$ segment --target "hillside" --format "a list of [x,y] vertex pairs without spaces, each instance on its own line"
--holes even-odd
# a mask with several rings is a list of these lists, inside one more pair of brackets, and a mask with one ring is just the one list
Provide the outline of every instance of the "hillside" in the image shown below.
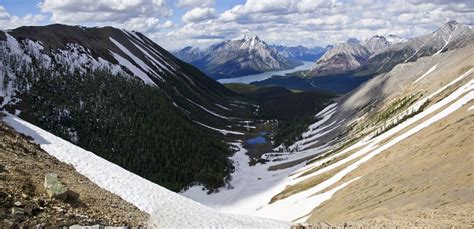
[[[148,215],[116,195],[101,188],[86,177],[77,172],[74,167],[58,160],[43,150],[37,144],[31,143],[28,136],[17,133],[2,122],[4,114],[0,113],[0,187],[0,199],[1,203],[0,212],[2,219],[0,227],[10,228],[25,227],[33,227],[40,225],[47,227],[57,227],[78,224],[86,225],[95,224],[110,226],[131,226],[136,227],[145,225]],[[44,189],[44,176],[49,173],[58,174],[69,190],[69,194],[66,200],[50,199]],[[11,214],[14,208],[17,214]]]
[[[290,223],[282,221],[239,215],[222,213],[193,201],[145,179],[127,170],[75,145],[21,119],[9,114],[2,118],[5,123],[16,131],[29,137],[35,144],[36,149],[40,148],[56,159],[63,163],[69,164],[68,168],[74,167],[75,170],[100,187],[102,189],[93,189],[97,192],[101,193],[105,192],[114,194],[151,216],[147,222],[147,226],[153,228],[194,228],[198,227],[209,228],[288,228]],[[122,216],[115,212],[104,212],[103,218],[110,217],[116,214],[115,218],[132,218],[136,216],[130,213],[137,212],[133,209],[126,216]],[[127,204],[121,204],[116,207],[126,209]],[[84,222],[77,219],[73,219],[69,222]],[[113,204],[103,208],[111,209]],[[85,225],[93,224],[86,221]],[[86,197],[78,196],[81,200]]]
[[[332,189],[339,187],[340,191],[336,192],[330,200],[318,206],[307,206],[311,212],[300,219],[310,222],[326,222],[338,224],[349,222],[359,225],[369,225],[377,222],[401,226],[426,225],[465,226],[469,224],[468,215],[473,209],[468,200],[473,197],[472,182],[472,156],[469,150],[474,146],[468,141],[472,127],[472,83],[474,62],[472,56],[474,47],[472,46],[431,57],[421,58],[415,63],[405,64],[397,66],[390,72],[376,77],[342,99],[324,114],[323,121],[313,124],[305,135],[305,139],[290,147],[296,150],[307,150],[316,149],[326,142],[333,142],[331,150],[308,162],[306,166],[292,173],[290,185],[273,199],[275,207],[291,200],[293,196],[320,196]],[[437,66],[436,71],[430,70],[433,66]],[[422,220],[423,216],[429,217],[429,220]],[[369,91],[379,96],[372,96]]]
[[[269,161],[264,165],[240,169],[232,175],[241,178],[231,185],[238,190],[225,190],[211,195],[204,194],[196,188],[186,191],[184,195],[227,212],[236,212],[259,216],[317,225],[348,225],[369,227],[382,224],[402,227],[413,226],[470,226],[470,215],[474,207],[469,201],[474,195],[472,188],[472,154],[469,150],[474,146],[469,141],[472,130],[474,46],[470,46],[419,59],[415,62],[397,65],[391,72],[378,75],[351,92],[337,100],[316,115],[317,121],[310,125],[300,140],[290,146],[282,145],[261,157]],[[243,193],[234,198],[236,191]]]
[[194,183],[202,183],[211,190],[224,185],[226,178],[234,168],[228,158],[232,153],[224,142],[224,136],[218,130],[244,129],[238,126],[239,116],[251,115],[249,105],[236,105],[239,101],[235,94],[193,67],[177,59],[140,33],[130,32],[109,27],[91,28],[55,24],[41,27],[23,27],[2,33],[4,38],[0,42],[0,63],[1,67],[0,107],[82,147],[89,150],[142,176],[176,191]]

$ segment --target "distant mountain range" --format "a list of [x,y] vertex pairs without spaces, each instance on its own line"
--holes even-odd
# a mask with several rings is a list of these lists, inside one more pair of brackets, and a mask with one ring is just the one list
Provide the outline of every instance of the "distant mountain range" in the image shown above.
[[312,67],[310,71],[306,76],[319,76],[343,74],[348,72],[355,71],[365,75],[389,71],[396,65],[403,62],[415,61],[419,57],[431,55],[456,48],[462,47],[473,42],[474,34],[473,30],[468,26],[451,21],[432,33],[411,39],[407,41],[394,35],[390,35],[386,38],[382,36],[374,36],[363,43],[352,40],[337,45],[333,48],[327,51]]
[[317,60],[326,52],[326,48],[315,46],[317,47],[309,48],[305,47],[301,45],[291,47],[287,46],[279,45],[271,45],[270,47],[274,49],[282,55],[287,58],[296,60],[305,61],[311,61],[313,62]]
[[278,45],[269,45],[257,36],[248,37],[244,36],[243,38],[228,40],[212,45],[204,50],[197,47],[186,47],[173,53],[176,57],[197,67],[215,79],[230,78],[246,75],[259,73],[267,71],[290,69],[302,64],[302,61],[313,61],[319,58],[325,52],[324,48],[317,47],[312,49],[301,46],[289,47]]

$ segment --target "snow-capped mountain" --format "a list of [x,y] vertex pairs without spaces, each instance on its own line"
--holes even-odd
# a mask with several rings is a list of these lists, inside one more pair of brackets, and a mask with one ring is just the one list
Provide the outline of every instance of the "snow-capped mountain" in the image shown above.
[[310,75],[320,75],[339,74],[357,70],[366,70],[365,74],[372,74],[376,72],[383,72],[389,70],[399,63],[413,61],[419,57],[431,55],[456,48],[463,47],[474,42],[474,30],[468,26],[452,21],[447,23],[432,33],[411,39],[407,41],[394,35],[389,35],[387,40],[384,36],[374,36],[361,45],[357,42],[348,42],[337,45],[335,48],[329,51],[319,60],[314,65],[311,70]]
[[310,71],[310,75],[324,75],[335,74],[348,71],[359,68],[364,65],[367,61],[371,53],[366,47],[358,42],[355,42],[349,39],[347,42],[336,45],[335,47],[328,50],[312,67]]
[[406,41],[407,40],[403,38],[396,35],[390,34],[389,34],[386,39],[390,44],[392,44],[401,43]]
[[[290,59],[278,53],[257,36],[245,37],[226,41],[212,45],[206,49],[202,50],[196,54],[197,49],[188,47],[175,53],[177,57],[183,60],[193,60],[189,62],[202,70],[215,79],[226,78],[230,78],[245,75],[253,74],[273,70],[279,70],[293,68],[301,63]],[[198,55],[202,58],[195,59]]]
[[366,47],[370,53],[374,53],[385,49],[391,45],[391,44],[385,37],[377,35],[375,35],[369,39],[364,43],[364,47]]
[[271,45],[272,49],[273,48],[282,55],[287,58],[292,59],[304,61],[315,61],[319,59],[326,51],[326,48],[320,47],[318,47],[308,48],[301,45],[292,47],[280,45]]

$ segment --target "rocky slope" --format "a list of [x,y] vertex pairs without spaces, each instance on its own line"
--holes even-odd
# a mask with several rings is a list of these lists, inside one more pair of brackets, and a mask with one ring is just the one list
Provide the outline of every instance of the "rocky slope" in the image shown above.
[[[289,211],[306,210],[306,214],[294,215],[293,220],[306,222],[317,225],[323,222],[333,225],[364,227],[376,226],[417,227],[469,227],[472,223],[474,190],[472,174],[474,175],[471,134],[474,129],[474,44],[462,48],[433,55],[395,66],[391,71],[378,75],[318,114],[319,121],[310,126],[300,141],[288,148],[295,154],[313,154],[305,159],[306,164],[292,172],[286,187],[271,199],[266,211],[281,209]],[[273,168],[284,169],[294,165],[290,160]]]
[[[369,57],[372,52],[363,45],[358,42],[352,42],[348,41],[337,45],[333,48],[328,50],[312,67],[308,75],[328,75],[341,73],[356,69],[366,64]],[[374,44],[374,48],[379,46]]]
[[[30,142],[29,137],[17,133],[2,123],[0,119],[0,228],[34,227],[38,225],[42,227],[52,227],[69,226],[77,224],[82,225],[127,226],[137,227],[146,225],[148,215],[117,196],[101,188],[79,173],[70,165],[61,162],[44,151],[37,145]],[[48,173],[58,174],[61,180],[69,190],[65,200],[49,198],[43,185],[45,177]]]
[[300,64],[298,61],[292,60],[282,55],[262,40],[257,36],[249,37],[245,36],[242,38],[226,41],[212,45],[206,49],[202,50],[197,54],[197,49],[188,47],[174,53],[177,57],[194,65],[205,72],[214,79],[229,78],[245,75],[254,74],[274,70],[290,69]]

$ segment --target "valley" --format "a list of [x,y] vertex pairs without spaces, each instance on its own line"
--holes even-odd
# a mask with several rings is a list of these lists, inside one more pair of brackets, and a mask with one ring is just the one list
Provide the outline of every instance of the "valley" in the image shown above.
[[[400,16],[387,6],[374,3],[334,2],[314,5],[311,1],[247,1],[243,3],[208,1],[99,1],[75,6],[70,2],[39,0],[35,5],[43,16],[12,17],[6,10],[18,3],[0,7],[0,22],[8,22],[8,28],[0,24],[0,228],[285,228],[298,229],[321,228],[470,228],[473,224],[474,202],[474,28],[462,9],[472,9],[463,1],[452,3],[398,3]],[[377,12],[393,16],[388,19],[358,19]],[[56,13],[73,8],[79,11],[67,20]],[[405,15],[409,10],[419,11],[424,21]],[[433,15],[446,17],[435,22],[423,9],[431,8]],[[353,9],[365,9],[368,15],[351,15]],[[439,5],[445,7],[441,12],[432,7]],[[131,15],[141,15],[130,20]]]

